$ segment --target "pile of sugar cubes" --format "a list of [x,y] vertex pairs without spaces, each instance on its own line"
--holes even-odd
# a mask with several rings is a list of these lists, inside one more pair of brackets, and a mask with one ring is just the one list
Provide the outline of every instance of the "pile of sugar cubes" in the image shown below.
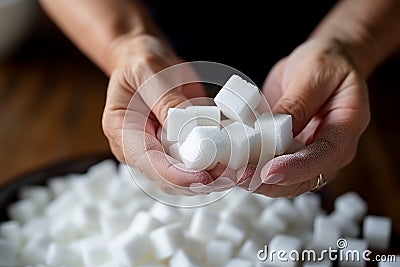
[[[219,92],[214,99],[216,106],[189,106],[185,108],[169,108],[166,129],[158,133],[165,151],[174,158],[184,163],[186,167],[199,170],[212,169],[219,162],[235,170],[245,166],[250,163],[263,165],[276,155],[281,155],[291,147],[293,140],[291,115],[283,114],[272,114],[265,109],[267,105],[258,88],[237,75],[232,75]],[[221,120],[221,112],[226,119]]]
[[[367,248],[385,251],[389,245],[391,233],[391,220],[385,217],[367,216],[367,205],[360,196],[352,191],[336,198],[334,211],[328,215],[322,208],[319,195],[311,193],[299,196],[293,200],[282,198],[273,199],[238,189],[233,190],[223,198],[211,204],[196,208],[181,208],[165,205],[148,196],[134,182],[126,165],[116,165],[111,159],[92,166],[86,174],[72,174],[50,179],[46,186],[29,186],[21,189],[19,193],[20,199],[8,207],[9,221],[0,223],[0,266],[40,266],[137,267],[221,267],[301,266],[334,266],[327,260],[318,263],[272,262],[259,260],[258,253],[267,244],[270,250],[284,251],[311,249],[321,250],[330,246],[336,248],[337,239],[345,237],[348,245],[345,249],[363,250]],[[339,266],[364,266],[365,262],[339,262]],[[132,168],[132,174],[137,179],[147,179],[141,172]],[[380,267],[399,266],[381,263]],[[362,234],[359,225],[363,221]]]

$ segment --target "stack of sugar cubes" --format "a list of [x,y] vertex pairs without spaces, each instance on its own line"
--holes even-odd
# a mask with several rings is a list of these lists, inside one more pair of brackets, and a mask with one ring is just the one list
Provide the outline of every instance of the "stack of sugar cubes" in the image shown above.
[[[266,104],[258,88],[237,75],[232,75],[213,100],[217,106],[189,106],[184,109],[178,108],[170,108],[168,112],[166,131],[161,134],[164,150],[176,159],[183,162],[186,167],[200,170],[211,169],[219,162],[235,170],[245,166],[249,163],[258,164],[264,164],[276,155],[282,155],[291,145],[293,140],[291,115],[281,114],[273,114],[266,112],[260,114]],[[221,112],[227,119],[221,120]]]
[[[85,267],[215,267],[308,266],[332,267],[333,263],[329,259],[316,263],[305,260],[301,263],[292,260],[280,262],[276,257],[265,259],[263,252],[267,244],[270,251],[297,251],[301,254],[306,249],[313,249],[318,252],[330,246],[336,250],[338,238],[346,238],[347,246],[343,249],[363,251],[368,248],[378,252],[388,251],[391,233],[391,219],[378,216],[366,216],[367,206],[363,199],[353,191],[336,198],[334,211],[328,215],[321,207],[319,194],[306,194],[291,200],[283,198],[273,199],[236,188],[219,201],[197,208],[182,208],[165,205],[148,196],[133,181],[125,165],[116,166],[115,162],[105,161],[94,166],[85,174],[71,174],[50,179],[47,186],[29,186],[20,190],[20,200],[10,205],[8,211],[10,220],[0,223],[0,266],[26,266],[33,265]],[[364,261],[339,261],[339,266],[366,266]],[[146,179],[141,172],[132,168],[131,171],[136,180]],[[397,263],[382,263],[380,267],[399,266],[400,257],[396,256]],[[359,225],[363,219],[362,233]]]

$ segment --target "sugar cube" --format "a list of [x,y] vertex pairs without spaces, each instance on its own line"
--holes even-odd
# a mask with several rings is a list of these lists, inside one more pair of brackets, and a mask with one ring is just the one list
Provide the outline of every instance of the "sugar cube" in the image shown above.
[[259,104],[262,98],[258,89],[256,86],[246,81],[237,75],[232,75],[219,92],[214,99],[215,102],[225,116],[231,119],[236,121],[240,121],[244,123],[252,123],[255,119],[254,111]]
[[219,108],[216,106],[190,106],[186,108],[186,111],[197,120],[197,125],[200,126],[220,126],[220,121],[221,121]]
[[124,231],[114,239],[112,241],[109,246],[109,248],[111,251],[113,258],[117,259],[118,263],[122,265],[133,266],[142,260],[147,256],[150,251],[149,245],[146,237],[138,233],[131,231]]
[[192,258],[183,251],[182,250],[178,250],[171,258],[169,261],[169,266],[172,267],[201,267],[201,266],[196,260]]
[[260,131],[261,137],[261,155],[267,157],[272,154],[279,155],[284,153],[291,145],[293,143],[292,120],[291,115],[283,114],[279,114],[263,113],[257,120],[254,124],[255,128]]
[[79,266],[82,264],[82,260],[81,255],[80,255],[74,250],[66,245],[63,245],[55,243],[51,243],[48,248],[46,257],[46,261],[45,263],[50,266]]
[[193,117],[193,114],[188,113],[186,109],[175,108],[171,108],[168,110],[167,123],[166,121],[167,129],[167,141],[173,141],[177,142],[178,141],[183,142],[189,134],[193,128],[197,126],[197,122],[195,117]]
[[234,170],[237,170],[242,167],[246,166],[249,162],[254,163],[256,157],[251,155],[259,155],[260,141],[260,135],[258,131],[251,127],[240,123],[241,122],[234,122],[222,130],[226,132],[226,134],[229,138],[231,145],[230,153],[225,153],[223,157],[221,157],[221,162],[229,167]]
[[0,224],[0,238],[7,241],[8,243],[12,245],[15,250],[17,250],[21,244],[22,240],[21,233],[20,234],[21,229],[20,224],[16,221],[8,221]]
[[231,242],[222,240],[212,240],[211,242],[207,243],[206,248],[206,253],[205,258],[206,266],[213,267],[224,267],[231,258],[233,254],[233,245]]
[[[314,224],[312,247],[318,249],[326,249],[330,247],[334,248],[336,247],[336,243],[340,236],[340,226],[335,221],[331,220],[328,216],[323,215],[319,215],[315,217]],[[329,231],[326,230],[329,229]]]
[[384,250],[388,249],[390,243],[391,231],[391,219],[386,217],[378,216],[372,216],[370,215],[365,217],[363,224],[363,236],[367,241],[370,248],[375,249]]
[[181,248],[185,242],[185,238],[183,232],[182,226],[178,223],[176,224],[172,224],[160,227],[152,231],[149,236],[154,249],[154,255],[157,260],[163,260],[171,256]]
[[348,192],[336,198],[335,203],[335,211],[337,211],[344,216],[348,217],[349,219],[353,219],[359,221],[366,214],[367,210],[367,205],[363,199],[355,192]]
[[8,213],[10,218],[17,221],[21,223],[24,223],[28,221],[37,215],[37,206],[33,200],[29,199],[23,199],[25,200],[20,200],[10,205],[8,209]]
[[223,153],[227,147],[227,139],[224,135],[224,132],[220,131],[219,127],[215,126],[198,126],[193,129],[190,133],[185,141],[179,148],[179,153],[182,160],[186,167],[196,169],[204,169],[213,168],[219,160],[221,153]]
[[0,264],[3,266],[16,266],[18,265],[17,260],[16,250],[14,248],[12,244],[5,240],[1,239],[0,240],[0,257],[1,261]]
[[224,266],[227,267],[252,267],[254,266],[252,262],[250,260],[239,258],[233,258]]
[[278,252],[280,251],[284,251],[286,252],[286,256],[284,256],[285,260],[283,261],[278,257],[273,255],[269,255],[272,257],[268,257],[267,261],[271,263],[275,266],[289,266],[287,267],[293,266],[291,267],[297,266],[297,261],[293,260],[290,256],[289,253],[292,251],[296,251],[300,252],[301,248],[302,248],[302,244],[301,240],[295,237],[280,234],[280,235],[275,236],[269,243],[269,247],[268,251],[274,251]]
[[345,238],[346,245],[343,249],[342,247],[341,255],[343,256],[339,259],[339,266],[344,267],[362,267],[366,266],[366,262],[364,258],[363,257],[363,252],[366,251],[367,247],[367,242],[364,240],[359,239],[347,238],[346,240]]
[[198,209],[194,214],[190,225],[189,231],[192,236],[204,241],[207,241],[214,237],[214,235],[219,219],[217,214],[213,212],[206,210],[202,209]]

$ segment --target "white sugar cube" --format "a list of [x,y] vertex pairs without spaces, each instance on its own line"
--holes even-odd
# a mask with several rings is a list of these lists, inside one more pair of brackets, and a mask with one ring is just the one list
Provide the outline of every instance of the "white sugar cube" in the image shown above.
[[49,230],[51,224],[47,218],[43,217],[35,217],[35,218],[27,222],[21,226],[21,233],[20,231],[21,237],[23,242],[34,237],[38,235],[43,235],[48,234]]
[[169,206],[160,202],[155,202],[152,206],[150,210],[150,213],[152,217],[157,219],[159,221],[164,224],[169,224],[175,222],[181,221],[183,216],[183,214],[177,208]]
[[30,199],[25,199],[16,202],[10,205],[8,209],[8,213],[10,218],[17,221],[21,223],[24,223],[28,221],[37,215],[37,207],[34,201]]
[[320,212],[321,208],[321,199],[319,195],[318,194],[310,193],[306,193],[308,194],[303,194],[299,196],[294,199],[294,205],[300,213],[301,221],[309,225],[312,225],[314,217]]
[[197,261],[200,262],[204,259],[203,258],[205,251],[205,247],[203,241],[189,235],[185,235],[185,239],[184,250],[186,253],[188,255]]
[[52,194],[56,197],[60,195],[66,191],[69,186],[66,178],[53,178],[49,180],[47,184]]
[[22,188],[22,189],[19,193],[20,198],[23,199],[29,199],[33,201],[36,205],[38,210],[40,210],[40,211],[49,203],[51,196],[49,189],[43,186],[27,186],[29,187]]
[[169,146],[168,152],[169,150],[169,155],[175,159],[179,161],[181,161],[182,160],[180,155],[179,152],[180,143],[178,142],[174,143]]
[[110,252],[107,247],[102,244],[95,244],[97,245],[86,246],[82,247],[82,256],[85,266],[98,266],[110,260],[111,256]]
[[258,131],[251,127],[240,123],[241,122],[234,122],[223,129],[228,137],[231,144],[231,148],[230,153],[225,153],[223,157],[221,158],[221,162],[229,167],[234,170],[236,170],[247,165],[249,163],[255,163],[256,159],[259,154],[260,142],[260,135]]
[[268,158],[268,155],[274,154],[279,155],[283,154],[291,145],[293,143],[292,120],[291,115],[283,114],[277,114],[265,113],[260,116],[254,124],[255,128],[260,131],[261,139],[261,155]]
[[268,207],[263,210],[263,211],[259,218],[258,222],[258,226],[263,229],[267,229],[270,233],[275,234],[282,233],[288,226],[288,222],[284,220],[284,219],[277,215],[276,211]]
[[186,110],[192,116],[196,118],[198,127],[199,126],[220,126],[220,121],[221,121],[219,108],[216,106],[190,106],[186,108]]
[[122,210],[112,210],[107,212],[103,212],[99,214],[99,223],[101,231],[104,235],[105,236],[110,238],[115,236],[119,234],[128,228],[129,225],[132,217]]
[[233,245],[237,246],[241,244],[244,240],[246,236],[246,229],[241,226],[237,223],[236,223],[229,221],[221,220],[223,221],[220,221],[216,229],[216,236],[218,239],[230,241]]
[[140,211],[135,214],[135,215],[129,227],[131,230],[142,234],[146,234],[159,227],[163,224],[157,219],[152,216],[149,212],[144,211]]
[[267,261],[274,265],[275,266],[283,266],[292,267],[297,266],[297,262],[290,258],[288,253],[292,251],[296,251],[300,252],[302,247],[302,243],[300,239],[297,238],[292,236],[284,235],[280,234],[280,235],[275,236],[269,243],[268,251],[284,251],[286,252],[285,261],[283,261],[277,257],[276,253],[274,257],[268,257]]
[[[336,243],[340,236],[340,226],[335,221],[331,220],[328,216],[323,215],[319,215],[315,218],[314,223],[313,238],[312,243],[312,247],[318,249],[326,249],[329,247],[336,248]],[[326,230],[329,229],[329,231]]]
[[277,215],[289,224],[292,224],[297,222],[301,212],[300,212],[296,209],[291,201],[285,198],[278,198],[269,208],[273,210]]
[[110,242],[109,248],[112,254],[112,256],[116,259],[118,263],[122,265],[133,266],[144,259],[149,254],[150,250],[149,245],[147,239],[144,235],[139,234],[132,231],[125,231],[118,236]]
[[73,212],[72,218],[72,222],[79,232],[84,233],[95,230],[99,229],[98,218],[99,220],[99,213],[98,209],[94,206],[86,205],[80,205],[75,208]]
[[232,243],[228,241],[218,240],[212,240],[212,241],[206,244],[206,253],[205,258],[206,266],[219,267],[224,267],[231,258],[233,254],[233,245]]
[[346,245],[342,250],[341,254],[344,256],[339,260],[339,266],[344,267],[362,267],[366,266],[366,262],[364,258],[363,259],[364,254],[363,254],[366,250],[368,246],[367,241],[359,239],[347,238],[346,240],[345,238]]
[[188,136],[179,149],[180,156],[182,160],[186,167],[196,169],[202,170],[204,169],[213,168],[219,159],[221,154],[227,149],[227,145],[228,139],[224,136],[224,132],[220,131],[219,127],[215,126],[198,126],[193,129]]
[[22,241],[20,225],[17,221],[8,221],[0,224],[0,238],[8,242],[8,244],[11,244],[16,251],[20,246]]
[[154,249],[154,255],[156,260],[162,260],[167,258],[171,256],[176,252],[183,246],[185,242],[185,238],[183,232],[182,226],[179,224],[172,224],[164,226],[152,231],[149,235],[152,244]]
[[329,218],[335,222],[340,228],[341,234],[341,236],[346,237],[358,237],[360,233],[360,228],[359,223],[352,220],[343,215],[336,211],[329,215]]
[[370,215],[365,217],[363,224],[363,238],[367,240],[370,248],[375,249],[384,250],[388,249],[390,243],[391,231],[391,227],[392,223],[390,218],[378,216],[372,216]]
[[246,259],[238,258],[233,258],[224,266],[227,267],[252,267],[254,266],[252,262]]
[[169,266],[172,267],[201,267],[200,263],[196,262],[196,260],[192,258],[183,251],[182,250],[178,250],[171,258],[169,261]]
[[58,218],[62,216],[65,216],[66,213],[70,212],[77,203],[77,197],[75,193],[68,191],[55,198],[45,209],[45,213],[48,217],[53,218]]
[[252,123],[255,118],[254,112],[257,107],[261,101],[262,97],[257,87],[254,85],[246,81],[237,75],[232,75],[219,92],[214,99],[215,102],[225,116],[231,119],[236,121],[240,121],[244,123]]
[[76,228],[72,226],[72,224],[68,219],[64,219],[62,220],[58,220],[54,222],[54,223],[50,225],[49,234],[52,238],[55,241],[63,243],[68,242],[74,239],[78,236],[78,233]]
[[46,258],[46,264],[52,266],[80,266],[82,263],[82,259],[79,253],[68,246],[54,243],[51,243],[48,248]]
[[251,239],[249,239],[244,242],[244,243],[237,254],[237,256],[241,258],[246,259],[253,261],[253,262],[258,260],[257,257],[256,252],[257,252],[261,249],[258,243],[255,241]]
[[22,249],[20,258],[25,265],[34,264],[41,264],[45,262],[48,248],[51,243],[51,241],[47,236],[43,235],[39,235],[35,236],[26,243]]
[[0,257],[1,261],[0,264],[3,266],[16,266],[18,265],[17,260],[17,252],[14,248],[12,244],[5,240],[1,239],[0,240]]
[[191,236],[192,236],[204,241],[207,241],[214,237],[214,235],[219,219],[217,214],[213,212],[203,209],[197,209],[192,218],[189,231],[190,231]]
[[[237,214],[238,216],[242,218],[246,218],[248,221],[251,218],[255,218],[259,216],[261,213],[263,209],[262,205],[255,199],[254,194],[251,193],[243,190],[239,191],[233,192],[230,192],[234,197],[227,203],[228,207],[224,210],[232,211],[233,214]],[[236,193],[241,192],[238,194]]]
[[183,142],[189,134],[193,128],[197,126],[197,121],[193,114],[188,113],[186,109],[175,108],[171,108],[168,110],[167,123],[166,121],[167,129],[167,141],[178,141]]
[[353,219],[359,221],[366,214],[367,210],[367,205],[363,199],[355,192],[348,192],[336,198],[335,203],[335,211],[337,211],[344,216],[345,216],[350,219]]

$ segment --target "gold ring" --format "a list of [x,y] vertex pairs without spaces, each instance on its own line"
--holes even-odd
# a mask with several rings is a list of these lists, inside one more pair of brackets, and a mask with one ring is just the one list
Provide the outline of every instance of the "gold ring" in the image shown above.
[[315,192],[317,191],[327,183],[323,175],[324,174],[319,174],[317,177],[317,182],[316,186],[311,189],[310,192]]

